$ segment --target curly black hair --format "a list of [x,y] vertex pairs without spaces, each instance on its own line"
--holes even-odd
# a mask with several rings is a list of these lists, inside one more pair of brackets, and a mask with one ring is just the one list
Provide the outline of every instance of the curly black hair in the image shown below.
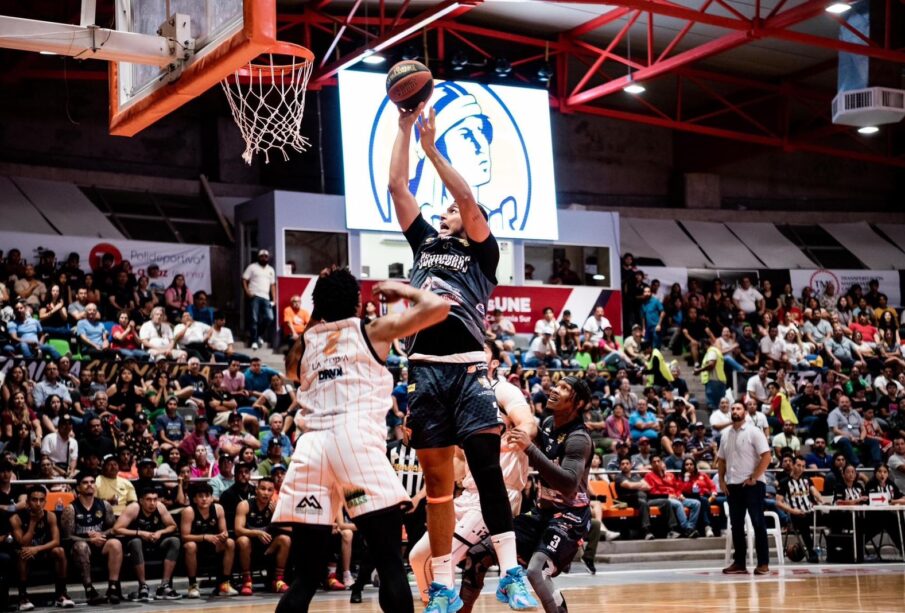
[[312,318],[330,322],[357,316],[360,300],[360,291],[358,281],[347,268],[333,267],[322,272],[315,285],[312,296],[314,306]]

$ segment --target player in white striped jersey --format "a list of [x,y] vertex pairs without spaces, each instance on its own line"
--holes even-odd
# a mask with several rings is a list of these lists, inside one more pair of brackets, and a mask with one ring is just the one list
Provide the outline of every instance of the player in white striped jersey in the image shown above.
[[441,321],[449,312],[448,302],[432,294],[393,281],[375,285],[374,293],[391,303],[404,298],[412,304],[411,309],[379,318],[367,324],[356,316],[362,306],[358,282],[348,270],[336,268],[322,272],[313,291],[314,312],[308,327],[287,358],[287,374],[298,381],[297,399],[301,408],[296,415],[296,424],[307,431],[297,442],[271,521],[292,523],[296,579],[277,605],[277,613],[305,613],[326,571],[333,520],[344,505],[374,555],[381,582],[379,600],[382,610],[397,613],[413,613],[413,604],[401,556],[402,509],[412,504],[386,457],[385,415],[391,408],[392,377],[383,364],[394,339],[407,336]]
[[[454,567],[462,561],[472,548],[480,545],[490,534],[482,515],[477,485],[465,461],[464,454],[458,448],[456,467],[465,473],[462,482],[464,491],[455,501],[456,522],[452,552],[452,563]],[[486,341],[485,346],[485,355],[488,365],[488,377],[496,398],[501,420],[507,429],[518,428],[533,438],[537,430],[537,425],[530,408],[524,396],[516,386],[496,378],[496,371],[500,363],[500,350],[493,341]],[[500,464],[513,516],[518,513],[521,505],[522,492],[527,482],[529,467],[526,455],[503,446],[500,453]],[[428,603],[428,591],[433,578],[429,540],[426,534],[411,550],[409,559],[422,601]],[[469,611],[480,590],[468,595],[464,580],[461,596],[465,606]],[[492,544],[486,551],[493,552]]]

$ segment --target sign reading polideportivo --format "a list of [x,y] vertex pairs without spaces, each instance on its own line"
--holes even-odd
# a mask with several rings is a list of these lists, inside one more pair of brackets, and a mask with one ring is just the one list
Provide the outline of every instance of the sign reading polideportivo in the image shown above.
[[[502,238],[558,239],[558,234],[548,94],[547,90],[454,81],[436,81],[430,104],[436,112],[437,147],[469,184],[478,201],[489,213],[492,232]],[[347,227],[388,232],[400,231],[387,187],[391,151],[398,129],[398,111],[386,96],[384,75],[344,70],[339,75]],[[441,213],[453,202],[419,143],[419,134],[416,128],[410,149],[409,186],[425,218],[437,227]]]
[[793,290],[798,296],[804,287],[810,287],[817,296],[823,294],[825,287],[831,282],[836,288],[836,295],[841,295],[847,292],[852,285],[860,284],[866,294],[870,280],[875,279],[879,282],[879,291],[888,296],[888,304],[892,306],[902,305],[900,287],[900,276],[898,271],[845,270],[833,269],[809,269],[799,270],[793,269],[789,271]]
[[31,263],[37,263],[40,252],[48,249],[55,252],[58,262],[64,262],[70,252],[79,253],[82,268],[86,270],[98,268],[105,253],[112,255],[117,265],[125,259],[130,262],[136,275],[142,275],[151,264],[157,264],[160,269],[163,283],[167,285],[178,274],[183,274],[190,291],[211,291],[210,250],[208,246],[83,237],[48,235],[41,234],[0,232],[0,243],[6,251],[13,248],[19,249],[24,259]]

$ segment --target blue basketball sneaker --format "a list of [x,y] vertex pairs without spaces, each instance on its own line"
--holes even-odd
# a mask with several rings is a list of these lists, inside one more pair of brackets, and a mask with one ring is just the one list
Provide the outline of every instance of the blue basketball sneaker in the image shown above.
[[496,597],[500,602],[509,604],[510,609],[518,611],[533,610],[537,609],[538,603],[529,590],[527,583],[527,578],[523,569],[519,565],[507,571],[505,576],[501,577],[496,593]]
[[454,589],[449,588],[442,584],[432,582],[428,590],[429,601],[423,613],[452,613],[460,610],[465,604]]

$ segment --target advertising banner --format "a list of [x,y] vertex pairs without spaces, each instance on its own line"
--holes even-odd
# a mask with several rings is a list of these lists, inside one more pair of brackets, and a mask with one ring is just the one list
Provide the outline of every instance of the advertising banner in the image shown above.
[[41,251],[53,250],[59,263],[64,262],[70,252],[79,253],[82,269],[86,271],[99,267],[101,258],[108,253],[113,255],[116,265],[125,260],[131,262],[135,276],[142,275],[150,264],[159,265],[163,284],[168,285],[175,275],[183,274],[190,291],[211,291],[210,252],[209,246],[83,237],[20,233],[0,232],[0,244],[4,245],[6,251],[15,247],[21,251],[23,259],[36,265]]
[[[593,287],[574,286],[498,286],[494,291],[487,306],[488,315],[498,308],[512,321],[519,334],[533,334],[535,323],[543,317],[543,310],[548,306],[554,310],[557,320],[561,319],[564,309],[572,312],[572,321],[581,327],[587,317],[591,315],[597,306],[603,306],[605,314],[613,326],[615,335],[622,335],[621,292]],[[281,324],[283,310],[288,306],[290,297],[298,293],[302,299],[302,306],[310,312],[312,308],[311,294],[314,287],[314,277],[308,276],[282,277],[278,278],[278,317]],[[362,280],[361,285],[363,304],[373,299],[372,290],[377,281]],[[404,308],[403,304],[389,306],[390,311]]]
[[798,296],[804,287],[810,286],[817,295],[821,295],[828,283],[833,283],[837,289],[836,294],[840,295],[847,292],[852,285],[860,284],[866,294],[869,282],[873,279],[879,280],[879,291],[887,296],[889,306],[901,306],[900,278],[899,271],[841,270],[833,269],[794,270],[789,270],[793,290]]

